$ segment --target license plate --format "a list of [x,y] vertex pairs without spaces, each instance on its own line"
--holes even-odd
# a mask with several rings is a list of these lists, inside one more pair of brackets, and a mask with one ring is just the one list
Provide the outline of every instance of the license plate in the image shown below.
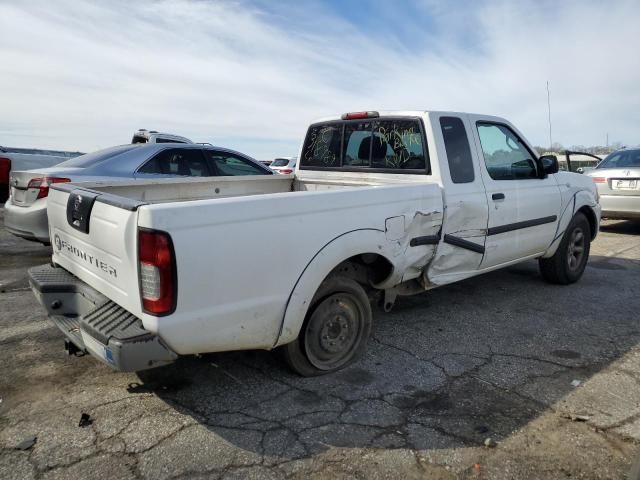
[[636,179],[628,180],[616,179],[612,179],[612,190],[640,190],[640,180]]
[[113,355],[111,351],[104,345],[96,340],[92,337],[81,330],[81,335],[86,348],[92,353],[96,356],[100,358],[109,363],[114,363]]

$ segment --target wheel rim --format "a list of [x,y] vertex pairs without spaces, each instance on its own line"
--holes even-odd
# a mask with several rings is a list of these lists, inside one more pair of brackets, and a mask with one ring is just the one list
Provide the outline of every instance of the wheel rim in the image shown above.
[[323,370],[329,370],[338,368],[348,362],[353,356],[361,338],[364,313],[357,300],[353,295],[346,293],[336,293],[326,298],[318,304],[310,318],[305,331],[304,345],[309,362],[317,368]]
[[573,271],[578,270],[582,263],[585,253],[586,239],[582,228],[576,227],[571,233],[567,247],[567,258],[568,268]]

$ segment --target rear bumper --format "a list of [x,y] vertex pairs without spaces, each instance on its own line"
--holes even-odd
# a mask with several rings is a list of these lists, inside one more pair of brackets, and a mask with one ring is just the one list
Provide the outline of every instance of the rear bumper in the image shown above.
[[17,206],[9,199],[5,204],[5,227],[11,233],[22,238],[29,240],[37,241],[48,244],[50,243],[49,236],[46,204],[46,200],[42,201],[38,200],[36,204],[26,207]]
[[51,320],[62,331],[66,338],[80,350],[88,353],[117,371],[138,371],[165,365],[174,361],[178,355],[174,352],[157,336],[144,329],[141,320],[119,306],[88,285],[61,268],[44,265],[29,269],[29,281],[34,294],[47,311]]
[[601,195],[599,201],[602,208],[602,217],[616,219],[621,219],[640,218],[640,196],[636,195]]

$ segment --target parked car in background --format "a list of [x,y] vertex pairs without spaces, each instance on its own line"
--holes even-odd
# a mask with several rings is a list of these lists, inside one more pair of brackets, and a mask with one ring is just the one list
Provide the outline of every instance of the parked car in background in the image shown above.
[[[5,203],[9,195],[9,180],[11,171],[20,171],[45,168],[56,165],[70,159],[85,154],[81,152],[61,151],[21,148],[12,148],[0,146],[0,203]],[[144,143],[178,143],[193,144],[191,140],[185,137],[173,134],[163,133],[153,130],[140,129],[134,133],[131,144]]]
[[278,157],[272,161],[269,167],[277,173],[284,174],[290,174],[294,172],[296,165],[297,161],[297,157]]
[[77,157],[59,164],[54,167],[11,172],[11,195],[5,206],[5,226],[9,232],[23,238],[49,244],[46,202],[50,185],[57,183],[78,182],[110,182],[137,179],[165,179],[171,177],[195,177],[253,175],[269,175],[273,173],[269,168],[241,153],[226,149],[195,144],[180,145],[165,143],[155,143],[141,144],[137,143],[113,147]]
[[49,167],[84,154],[80,152],[59,151],[38,149],[18,148],[4,147],[0,146],[0,203],[4,203],[7,199],[9,195],[9,184],[10,174],[12,170],[24,170]]
[[603,217],[614,219],[625,219],[640,218],[640,148],[615,151],[610,154],[592,170],[584,173],[590,176],[597,185]]
[[131,143],[133,144],[140,143],[182,143],[189,144],[194,143],[188,138],[173,134],[163,133],[153,130],[140,129],[134,133]]

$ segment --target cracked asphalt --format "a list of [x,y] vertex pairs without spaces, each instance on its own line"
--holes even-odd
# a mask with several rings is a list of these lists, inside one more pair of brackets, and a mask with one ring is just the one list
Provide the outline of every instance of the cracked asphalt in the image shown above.
[[[564,287],[544,284],[533,261],[412,297],[402,297],[391,314],[375,311],[373,336],[363,359],[343,372],[318,378],[301,378],[290,372],[275,352],[251,351],[184,358],[173,365],[136,374],[116,373],[89,357],[67,357],[63,351],[63,336],[49,323],[27,286],[26,268],[48,262],[49,249],[0,233],[0,479],[59,478],[225,478],[364,478],[623,479],[640,455],[640,223],[605,221],[584,276],[578,284]],[[89,425],[79,427],[81,414],[90,414]],[[496,446],[484,446],[489,437]]]

